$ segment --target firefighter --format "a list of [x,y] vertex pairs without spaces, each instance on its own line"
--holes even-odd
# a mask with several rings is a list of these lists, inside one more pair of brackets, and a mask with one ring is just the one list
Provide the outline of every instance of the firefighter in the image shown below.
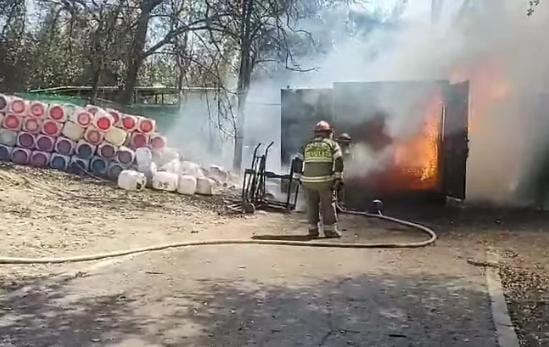
[[352,140],[351,136],[347,133],[343,133],[338,136],[338,137],[337,141],[342,151],[342,155],[345,161],[350,157],[351,153],[350,147],[352,142]]
[[[350,159],[351,155],[351,148],[352,140],[351,136],[347,133],[343,133],[338,136],[337,141],[342,151],[342,155],[345,165],[347,164]],[[337,199],[337,203],[341,206],[345,206],[345,191],[342,185],[335,192]]]
[[314,237],[319,237],[319,228],[320,216],[322,214],[323,230],[326,237],[341,237],[337,224],[336,208],[334,198],[334,192],[340,189],[343,183],[343,161],[341,149],[337,142],[333,140],[333,131],[331,125],[325,121],[319,121],[314,128],[314,139],[306,144],[302,149],[303,167],[301,181],[307,196],[308,224],[309,236]]

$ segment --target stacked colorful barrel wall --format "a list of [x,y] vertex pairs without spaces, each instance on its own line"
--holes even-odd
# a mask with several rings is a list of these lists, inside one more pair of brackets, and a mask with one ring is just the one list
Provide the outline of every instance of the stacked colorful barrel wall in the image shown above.
[[17,97],[0,94],[0,160],[39,167],[47,167],[74,172],[87,171],[116,180],[120,172],[133,166],[135,162],[135,150],[142,147],[147,147],[160,152],[166,145],[166,138],[156,132],[155,120],[144,117],[125,114],[113,109],[103,109],[90,105],[83,107],[67,104],[48,104],[37,101],[29,101]]

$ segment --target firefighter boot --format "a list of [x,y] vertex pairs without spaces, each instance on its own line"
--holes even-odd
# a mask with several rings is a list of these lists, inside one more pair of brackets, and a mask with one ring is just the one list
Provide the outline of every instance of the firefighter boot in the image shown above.
[[325,225],[324,228],[324,233],[326,238],[340,238],[342,235],[338,229],[336,224],[332,225]]

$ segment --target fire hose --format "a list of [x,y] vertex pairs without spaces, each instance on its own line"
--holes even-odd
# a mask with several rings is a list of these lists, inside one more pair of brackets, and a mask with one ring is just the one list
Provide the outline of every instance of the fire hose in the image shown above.
[[111,252],[80,256],[47,258],[0,257],[0,264],[47,264],[70,263],[101,260],[107,258],[120,257],[135,254],[164,250],[174,248],[190,247],[195,246],[218,245],[271,245],[304,247],[345,248],[361,249],[370,248],[415,248],[424,247],[432,244],[436,241],[437,237],[436,233],[431,229],[425,226],[412,222],[396,218],[383,215],[379,210],[377,213],[371,213],[360,211],[351,211],[338,206],[339,213],[378,219],[417,229],[430,237],[427,240],[414,242],[392,242],[370,243],[356,243],[313,241],[264,240],[246,239],[225,239],[177,242],[132,249]]

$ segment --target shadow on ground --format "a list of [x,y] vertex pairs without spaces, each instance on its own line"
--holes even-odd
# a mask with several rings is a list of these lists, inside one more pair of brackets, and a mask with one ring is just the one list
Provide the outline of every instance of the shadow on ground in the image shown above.
[[159,273],[148,279],[160,283],[156,290],[141,290],[139,282],[131,292],[101,289],[101,279],[94,276],[50,283],[35,283],[30,289],[17,291],[1,299],[0,345],[33,346],[86,346],[90,345],[165,346],[204,346],[208,345],[243,346],[252,345],[277,346],[495,346],[494,334],[486,294],[463,279],[422,275],[411,277],[399,277],[388,273],[374,276],[338,277],[327,280],[309,279],[305,276],[297,282],[290,281],[277,285],[261,282],[220,279],[185,279],[184,274],[168,289],[163,288],[166,278]]

